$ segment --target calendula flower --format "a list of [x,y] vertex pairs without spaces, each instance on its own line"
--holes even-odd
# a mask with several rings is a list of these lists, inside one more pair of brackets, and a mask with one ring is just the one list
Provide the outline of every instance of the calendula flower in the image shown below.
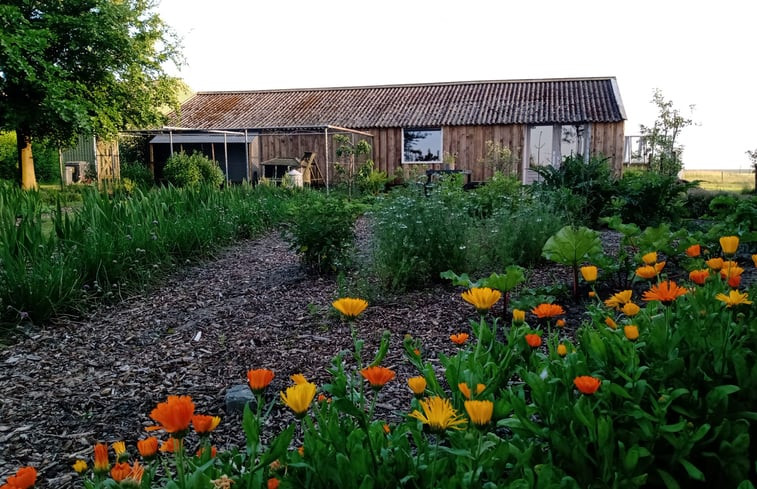
[[622,305],[627,303],[631,301],[632,294],[632,290],[624,290],[613,295],[608,299],[603,302],[607,307],[611,307],[617,309],[621,309]]
[[234,482],[234,480],[230,478],[225,474],[217,479],[210,481],[213,485],[214,489],[231,489],[231,486]]
[[159,443],[158,439],[155,437],[148,437],[148,438],[137,441],[137,448],[140,454],[145,460],[149,460],[157,454]]
[[461,296],[465,301],[473,305],[479,313],[484,314],[501,298],[501,292],[487,287],[480,288],[476,287],[462,293]]
[[688,293],[688,289],[679,286],[673,281],[664,281],[654,285],[648,291],[644,292],[642,298],[646,301],[659,301],[666,305],[670,304],[677,298]]
[[136,489],[140,487],[144,472],[144,467],[137,461],[135,461],[132,467],[130,472],[124,480],[120,486],[124,489],[129,489],[133,488]]
[[193,416],[195,407],[190,396],[180,396],[170,395],[166,402],[159,403],[155,409],[154,408],[149,416],[161,426],[148,428],[149,429],[162,429],[176,437],[182,437],[188,430]]
[[278,489],[279,485],[279,479],[272,477],[267,480],[267,489]]
[[461,425],[465,425],[466,421],[458,415],[448,399],[445,399],[435,396],[419,400],[423,413],[415,410],[408,415],[419,420],[433,431],[440,433],[448,429],[461,429]]
[[217,416],[201,415],[194,415],[192,418],[192,424],[194,428],[195,432],[201,435],[210,433],[220,424],[221,418]]
[[167,453],[174,453],[175,449],[176,449],[179,442],[175,438],[171,437],[169,437],[169,439],[161,444],[160,449],[158,449],[162,452]]
[[108,456],[108,452],[107,445],[99,443],[94,446],[94,472],[97,474],[102,474],[107,473],[110,467]]
[[541,319],[554,317],[559,315],[566,314],[562,306],[556,304],[542,303],[533,308],[531,311],[537,318]]
[[741,275],[737,275],[728,278],[727,283],[729,287],[736,289],[740,286],[741,280]]
[[716,271],[720,270],[723,266],[724,262],[722,258],[718,257],[716,258],[712,258],[706,261],[705,264],[712,270]]
[[331,401],[332,400],[325,395],[326,394],[320,393],[316,399],[318,403],[324,403],[322,402],[330,403]]
[[597,391],[601,384],[601,380],[597,378],[590,376],[579,376],[574,379],[573,383],[576,387],[582,394],[591,395]]
[[412,377],[407,380],[408,385],[410,389],[418,399],[424,395],[427,384],[425,377],[421,376],[415,376],[417,377]]
[[116,461],[121,462],[129,458],[126,452],[125,442],[121,441],[117,441],[119,442],[115,442],[111,445],[113,449],[116,456]]
[[733,277],[741,276],[744,271],[745,270],[737,265],[729,264],[729,266],[725,266],[720,270],[720,274],[722,279],[727,280]]
[[481,427],[486,426],[491,420],[494,405],[492,401],[486,400],[467,400],[463,403],[469,418],[474,425]]
[[738,248],[739,244],[739,236],[724,236],[719,239],[722,251],[726,255],[731,255],[735,254]]
[[4,489],[29,489],[35,485],[37,476],[37,472],[35,468],[31,466],[26,466],[18,469],[15,475],[8,477],[5,484],[1,487]]
[[450,340],[454,343],[458,345],[463,345],[468,340],[469,336],[467,333],[458,333],[450,335]]
[[302,418],[306,413],[316,393],[316,385],[306,381],[305,383],[297,384],[286,389],[286,393],[282,391],[280,397],[283,403],[292,410],[297,418]]
[[307,379],[306,378],[303,374],[298,373],[290,376],[290,379],[296,384],[303,384],[308,383]]
[[562,357],[566,356],[567,352],[567,348],[566,345],[561,343],[557,347],[557,354]]
[[520,324],[524,322],[525,320],[525,315],[527,313],[523,310],[517,309],[513,309],[512,313],[513,317],[513,322],[516,324]]
[[596,296],[596,292],[594,291],[589,291],[588,293],[588,297],[593,298],[597,297]]
[[[211,446],[210,449],[210,458],[215,458],[217,454],[217,447],[215,446]],[[205,447],[200,447],[196,452],[196,457],[200,458],[203,456],[204,450]]]
[[274,371],[267,369],[252,369],[247,372],[248,383],[252,391],[256,393],[261,393],[271,382],[275,376]]
[[633,302],[629,302],[624,305],[621,310],[622,310],[623,314],[624,314],[629,317],[633,317],[637,315],[640,311],[640,307],[634,303]]
[[391,432],[391,428],[389,425],[385,423],[382,427],[385,434],[390,434]]
[[700,256],[701,252],[701,247],[699,244],[695,244],[690,246],[685,250],[686,255],[692,258],[694,258]]
[[624,327],[624,333],[627,339],[634,341],[639,338],[639,331],[637,326],[635,325],[627,325],[625,326]]
[[608,316],[609,317],[605,317],[604,322],[607,326],[613,329],[615,329],[617,328],[617,324],[612,318]]
[[304,446],[299,446],[301,447],[298,447],[297,451],[300,456],[304,458],[305,454],[305,451]]
[[557,327],[561,328],[565,327],[566,323],[567,322],[563,319],[558,319],[555,324]]
[[364,311],[368,307],[368,303],[364,299],[354,298],[340,298],[332,303],[333,307],[337,309],[342,315],[349,319],[354,319]]
[[741,293],[736,290],[731,290],[728,295],[720,293],[715,296],[716,299],[725,303],[726,307],[730,308],[739,305],[744,304],[748,305],[753,303],[748,300],[748,293]]
[[756,268],[757,266],[757,254],[752,254],[754,255],[751,255],[753,262]]
[[636,269],[635,274],[637,276],[644,279],[649,279],[653,278],[657,276],[657,270],[652,266],[646,265]]
[[113,480],[120,483],[122,481],[128,476],[132,469],[128,463],[124,462],[119,462],[113,466],[110,472],[110,475]]
[[79,459],[72,466],[73,470],[80,474],[87,470],[88,466],[86,461]]
[[540,346],[541,346],[542,342],[541,336],[537,334],[529,333],[531,334],[526,334],[525,337],[527,344],[532,348],[536,348]]
[[694,270],[689,273],[689,279],[693,282],[698,285],[704,285],[706,281],[710,274],[710,269],[700,269],[698,270]]
[[597,279],[598,271],[597,267],[592,265],[587,265],[589,266],[584,266],[580,267],[580,271],[583,278],[586,282],[591,283],[595,282]]
[[369,382],[374,389],[379,389],[385,385],[388,382],[395,378],[395,373],[393,370],[379,366],[372,366],[361,369],[360,374]]
[[[471,399],[471,390],[467,384],[463,382],[458,384],[458,388],[466,399]],[[478,383],[476,386],[476,395],[481,394],[486,388],[485,384]]]
[[658,258],[657,253],[655,252],[650,252],[642,256],[642,261],[647,265],[652,265],[656,263]]

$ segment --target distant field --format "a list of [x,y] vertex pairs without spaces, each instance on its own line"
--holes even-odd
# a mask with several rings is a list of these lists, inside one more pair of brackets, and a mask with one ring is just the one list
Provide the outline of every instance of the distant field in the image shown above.
[[707,190],[723,190],[737,192],[741,192],[746,189],[750,191],[754,191],[754,174],[752,170],[683,170],[683,179],[688,181],[701,180],[700,187]]

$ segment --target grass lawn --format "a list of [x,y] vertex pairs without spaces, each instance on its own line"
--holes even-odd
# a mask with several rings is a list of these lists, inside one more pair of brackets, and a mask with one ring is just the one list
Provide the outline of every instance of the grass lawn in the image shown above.
[[699,180],[703,182],[699,185],[706,190],[721,190],[737,192],[748,191],[754,191],[754,174],[752,170],[683,170],[683,178],[688,181]]

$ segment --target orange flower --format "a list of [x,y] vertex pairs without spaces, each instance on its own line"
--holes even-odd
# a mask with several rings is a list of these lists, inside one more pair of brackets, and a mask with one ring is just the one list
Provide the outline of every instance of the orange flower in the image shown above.
[[722,236],[719,240],[722,250],[725,255],[731,255],[735,254],[738,248],[739,244],[739,236]]
[[541,346],[542,342],[541,336],[537,334],[526,334],[525,337],[527,343],[530,347],[535,348]]
[[557,354],[562,357],[566,356],[567,354],[567,348],[565,344],[559,344],[557,348]]
[[698,270],[694,270],[689,273],[690,280],[698,285],[704,285],[705,281],[706,281],[710,274],[709,269],[702,269]]
[[596,297],[596,292],[594,291],[589,291],[588,293],[588,297],[592,298]]
[[631,301],[632,294],[632,290],[625,290],[615,294],[608,299],[604,301],[605,305],[608,307],[612,307],[618,310],[622,305]]
[[753,262],[756,268],[757,266],[757,254],[752,254],[754,255],[751,255]]
[[745,270],[737,265],[728,264],[731,266],[725,266],[721,269],[720,274],[721,274],[721,278],[725,280],[729,279],[733,277],[741,276],[744,271]]
[[104,474],[109,470],[110,465],[109,465],[107,445],[99,443],[94,446],[94,469],[95,473]]
[[532,309],[531,312],[540,319],[553,317],[560,315],[565,314],[564,309],[559,305],[546,303],[542,303]]
[[167,401],[159,404],[150,414],[150,418],[161,425],[156,429],[162,429],[172,434],[177,437],[183,436],[189,428],[195,408],[190,396],[177,396],[173,395],[168,397]]
[[699,244],[695,244],[690,246],[685,250],[686,255],[692,258],[700,256],[701,252],[701,247]]
[[597,378],[590,376],[580,376],[575,378],[573,382],[576,387],[582,394],[591,395],[597,391],[601,384],[601,380]]
[[680,287],[673,281],[664,281],[654,285],[650,289],[643,294],[643,300],[648,301],[659,301],[666,305],[672,303],[677,298],[688,293],[688,289]]
[[719,258],[712,258],[708,260],[705,262],[708,267],[713,270],[720,270],[723,266],[723,259],[718,257]]
[[644,279],[649,279],[653,278],[657,276],[657,270],[652,266],[646,265],[636,269],[635,274],[637,276]]
[[160,449],[161,452],[173,453],[174,452],[176,448],[177,442],[173,437],[169,437],[169,439],[161,444]]
[[407,382],[410,389],[418,399],[424,395],[427,384],[425,377],[421,376],[414,377],[408,378]]
[[[210,458],[215,458],[217,454],[217,450],[216,446],[211,446],[210,453]],[[196,453],[196,457],[201,458],[204,452],[204,447],[200,447],[197,451]]]
[[739,287],[741,282],[741,275],[736,275],[738,276],[729,277],[728,281],[727,282],[729,286],[730,287],[735,289]]
[[[471,390],[466,383],[458,383],[458,387],[461,392],[466,399],[471,399]],[[485,384],[478,383],[476,386],[476,393],[477,395],[484,391],[486,387]]]
[[613,329],[615,329],[617,328],[617,324],[612,318],[608,317],[607,316],[604,320],[605,324],[609,327]]
[[566,323],[567,322],[563,319],[558,319],[555,324],[556,324],[556,326],[561,328],[565,327]]
[[338,310],[342,315],[349,319],[354,319],[364,311],[368,307],[368,303],[364,299],[354,298],[340,298],[332,303],[332,306]]
[[379,389],[385,385],[388,382],[395,378],[395,373],[393,370],[379,366],[372,366],[361,369],[360,374],[369,382],[374,389]]
[[279,481],[277,478],[273,477],[268,479],[267,484],[267,489],[278,489],[279,485]]
[[384,423],[382,427],[385,434],[390,434],[391,432],[391,428],[388,424]]
[[651,252],[642,256],[642,261],[647,265],[652,265],[656,263],[658,258],[656,252]]
[[580,271],[583,278],[586,282],[591,283],[597,280],[598,271],[597,267],[592,265],[587,265],[589,266],[584,266],[580,267]]
[[324,403],[322,402],[330,403],[331,401],[332,400],[325,395],[326,394],[320,393],[317,397],[316,399],[318,403]]
[[110,472],[111,478],[119,483],[127,477],[132,471],[131,466],[125,462],[121,462],[114,465]]
[[125,484],[121,487],[131,487],[135,486],[140,487],[144,472],[144,467],[137,461],[135,461],[131,470],[126,479],[127,482],[132,481],[135,483],[130,486]]
[[201,434],[206,434],[212,432],[220,424],[221,418],[217,416],[201,415],[194,415],[192,418],[192,424],[196,433]]
[[37,473],[36,469],[31,466],[26,466],[18,469],[15,475],[8,477],[6,483],[1,488],[16,489],[29,489],[36,483]]
[[640,307],[634,303],[632,302],[628,302],[630,303],[627,303],[623,306],[622,311],[626,316],[631,317],[636,316],[640,311]]
[[142,440],[137,441],[137,447],[140,454],[144,459],[149,459],[155,456],[157,452],[159,443],[157,437],[149,437]]
[[458,333],[456,334],[450,335],[450,340],[454,343],[458,345],[462,345],[468,340],[469,336],[467,333]]
[[639,338],[639,331],[637,326],[635,325],[627,325],[625,326],[624,327],[624,333],[627,339],[634,341]]
[[252,369],[247,372],[248,383],[253,392],[260,393],[271,383],[275,375],[273,371],[268,369]]

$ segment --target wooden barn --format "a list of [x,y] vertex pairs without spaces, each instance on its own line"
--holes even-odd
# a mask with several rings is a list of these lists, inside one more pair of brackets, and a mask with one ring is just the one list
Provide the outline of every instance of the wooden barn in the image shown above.
[[[300,159],[306,154],[315,154],[314,163],[327,186],[337,160],[334,134],[345,134],[353,141],[366,138],[371,144],[376,169],[392,174],[399,170],[443,169],[448,164],[466,172],[473,181],[485,181],[493,174],[492,166],[484,163],[492,148],[509,148],[518,175],[524,183],[531,183],[536,174],[528,169],[535,165],[558,165],[566,155],[601,155],[607,157],[614,172],[621,174],[624,154],[624,109],[615,77],[546,79],[458,82],[335,88],[294,89],[197,93],[184,103],[169,135],[164,134],[153,141],[153,164],[158,170],[171,150],[184,149],[183,142],[202,146],[207,154],[211,152],[232,181],[265,174],[265,162]],[[234,161],[229,159],[229,142],[232,138],[234,146]],[[219,143],[223,138],[225,142],[223,151]]]

